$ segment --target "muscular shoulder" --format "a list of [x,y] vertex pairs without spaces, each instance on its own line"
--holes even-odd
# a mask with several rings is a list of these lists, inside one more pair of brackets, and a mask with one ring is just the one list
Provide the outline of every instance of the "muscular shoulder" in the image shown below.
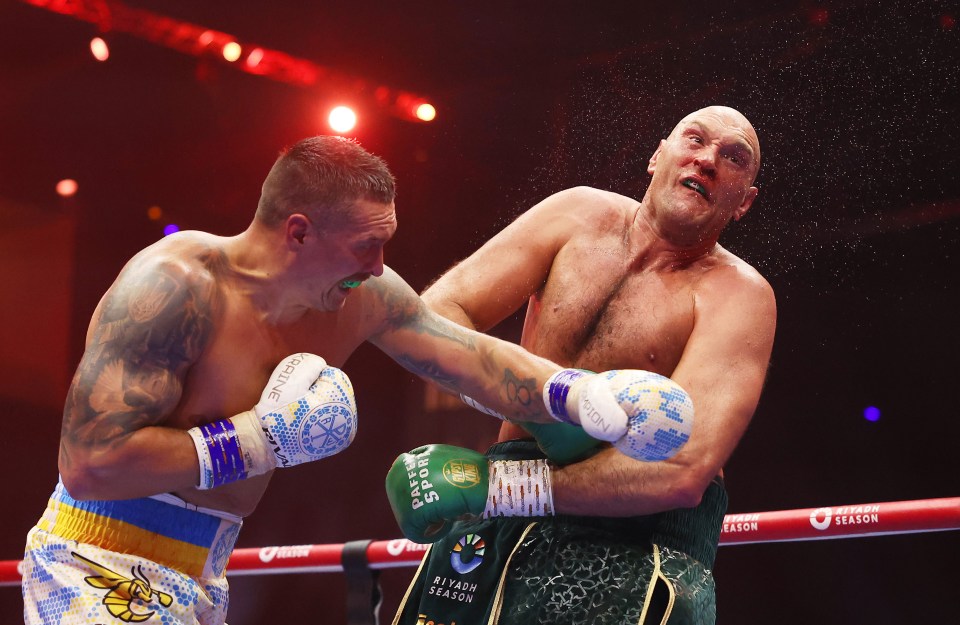
[[197,319],[209,319],[218,299],[218,280],[225,262],[222,251],[218,244],[219,238],[203,233],[188,232],[167,237],[144,249],[130,260],[105,295],[91,323],[91,332],[98,325],[124,319],[134,323],[145,323],[158,317],[179,318],[190,313]]
[[118,280],[118,284],[137,283],[157,279],[168,278],[199,293],[207,292],[212,288],[221,274],[226,261],[221,244],[222,238],[202,232],[182,232],[164,238],[143,250],[131,259],[124,268]]
[[561,191],[549,197],[530,211],[538,211],[542,219],[564,218],[579,230],[601,231],[608,232],[619,224],[628,223],[639,202],[628,197],[612,192],[585,186],[578,186]]
[[713,263],[704,272],[696,286],[698,306],[720,306],[726,304],[733,304],[743,307],[747,307],[758,312],[771,314],[775,313],[775,296],[772,288],[766,279],[753,267],[743,260],[718,245]]

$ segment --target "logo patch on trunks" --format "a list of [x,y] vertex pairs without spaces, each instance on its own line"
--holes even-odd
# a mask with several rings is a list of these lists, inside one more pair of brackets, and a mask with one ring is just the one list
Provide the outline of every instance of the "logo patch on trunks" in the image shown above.
[[135,607],[147,605],[154,602],[154,595],[158,603],[165,607],[172,605],[172,598],[169,594],[152,589],[141,567],[131,568],[132,579],[119,574],[74,552],[70,552],[74,557],[88,565],[98,574],[85,577],[86,583],[95,588],[108,590],[102,601],[110,614],[127,623],[139,623],[149,619],[156,613],[152,611],[144,613],[134,611]]
[[452,568],[461,574],[466,574],[476,569],[482,563],[485,550],[485,543],[481,537],[477,534],[466,534],[460,538],[451,551],[450,556],[450,561]]

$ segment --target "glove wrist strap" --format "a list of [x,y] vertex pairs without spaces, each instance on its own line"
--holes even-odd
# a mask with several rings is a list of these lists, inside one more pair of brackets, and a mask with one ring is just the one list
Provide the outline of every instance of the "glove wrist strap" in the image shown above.
[[575,369],[564,369],[550,376],[543,388],[543,402],[551,416],[560,421],[575,425],[570,416],[567,407],[567,401],[571,386],[578,379],[586,375],[583,371]]
[[198,488],[204,490],[247,478],[247,473],[240,442],[240,438],[232,421],[228,419],[201,425],[188,430],[197,452],[200,467]]
[[487,501],[483,516],[487,518],[498,516],[512,516],[535,517],[554,515],[554,507],[549,463],[543,459],[535,460],[505,461],[494,461],[489,464],[489,487]]

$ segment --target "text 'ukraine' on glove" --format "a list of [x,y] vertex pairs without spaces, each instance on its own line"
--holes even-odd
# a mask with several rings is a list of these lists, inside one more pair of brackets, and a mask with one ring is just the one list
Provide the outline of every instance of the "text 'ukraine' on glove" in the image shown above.
[[341,370],[327,366],[323,358],[306,352],[286,357],[273,371],[258,403],[252,409],[229,418],[192,428],[188,432],[194,443],[199,458],[200,472],[198,488],[207,489],[268,472],[276,467],[288,467],[323,458],[340,452],[354,440],[357,427],[357,409],[351,382]]
[[395,460],[386,477],[387,495],[396,519],[405,537],[417,543],[431,543],[441,539],[449,531],[453,521],[461,517],[524,516],[547,516],[554,515],[549,465],[546,460],[488,461],[484,455],[472,450],[446,445],[438,444],[423,446],[401,455]]

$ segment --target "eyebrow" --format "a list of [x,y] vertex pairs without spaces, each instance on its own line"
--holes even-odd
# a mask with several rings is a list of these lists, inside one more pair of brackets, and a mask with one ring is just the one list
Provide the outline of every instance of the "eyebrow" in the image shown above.
[[[752,146],[747,142],[741,139],[736,139],[734,142],[736,146],[747,151],[752,163],[755,159],[755,152]],[[696,126],[699,131],[703,133],[709,133],[709,129],[701,123],[697,121],[689,121],[687,128],[684,129],[684,132],[692,126]]]

